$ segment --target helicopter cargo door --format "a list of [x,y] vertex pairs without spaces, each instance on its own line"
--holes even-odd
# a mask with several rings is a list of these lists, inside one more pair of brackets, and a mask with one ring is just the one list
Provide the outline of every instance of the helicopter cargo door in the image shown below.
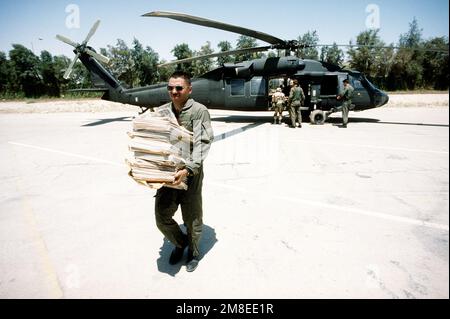
[[320,79],[320,104],[322,109],[329,109],[336,106],[336,96],[338,93],[338,75],[333,73],[329,74],[324,74]]
[[262,109],[266,110],[268,106],[268,82],[266,78],[258,76],[256,76],[251,79],[250,84],[250,96],[251,102],[256,107],[254,108]]

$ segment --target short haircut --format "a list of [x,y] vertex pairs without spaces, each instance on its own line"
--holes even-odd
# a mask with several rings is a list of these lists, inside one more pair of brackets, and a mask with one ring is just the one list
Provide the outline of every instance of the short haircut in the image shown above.
[[344,79],[343,82],[344,83],[349,83],[349,80],[348,79]]
[[178,70],[177,70],[169,77],[172,78],[182,78],[189,84],[187,85],[191,85],[191,78],[190,74],[184,71]]
[[294,85],[298,85],[298,80],[296,79],[294,79],[293,82]]

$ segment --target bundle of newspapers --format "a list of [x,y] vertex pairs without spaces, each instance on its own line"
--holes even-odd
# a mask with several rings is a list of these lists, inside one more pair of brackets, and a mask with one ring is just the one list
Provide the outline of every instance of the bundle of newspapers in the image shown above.
[[185,167],[186,161],[189,157],[192,140],[192,133],[183,127],[179,125],[170,107],[160,107],[154,109],[154,112],[147,112],[133,119],[133,130],[127,133],[131,139],[129,143],[129,149],[133,154],[126,161],[130,169],[129,174],[134,180],[151,188],[157,189],[163,186],[187,190],[186,180],[177,186],[172,185],[176,172],[181,168]]

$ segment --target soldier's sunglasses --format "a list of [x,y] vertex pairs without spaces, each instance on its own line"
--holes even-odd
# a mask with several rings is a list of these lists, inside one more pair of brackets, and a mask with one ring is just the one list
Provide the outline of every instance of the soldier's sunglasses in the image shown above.
[[183,90],[184,89],[186,88],[182,86],[172,86],[168,85],[167,88],[168,91],[173,91],[173,89],[174,89],[179,92]]

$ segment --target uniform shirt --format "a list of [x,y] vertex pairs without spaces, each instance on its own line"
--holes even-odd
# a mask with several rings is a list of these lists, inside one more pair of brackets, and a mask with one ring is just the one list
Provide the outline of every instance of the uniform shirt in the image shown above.
[[347,85],[344,89],[342,96],[343,101],[347,101],[351,102],[352,97],[353,95],[354,89],[351,85]]
[[202,165],[209,151],[212,141],[213,143],[214,136],[211,124],[210,115],[208,109],[203,105],[190,98],[185,104],[182,110],[178,113],[171,102],[163,106],[169,105],[177,118],[179,124],[193,133],[193,142],[191,145],[191,150],[189,158],[186,163],[186,167],[194,176],[198,174],[202,168]]
[[293,101],[300,101],[304,100],[305,97],[303,91],[301,87],[297,86],[292,88],[291,89],[289,97],[289,100],[292,104]]

